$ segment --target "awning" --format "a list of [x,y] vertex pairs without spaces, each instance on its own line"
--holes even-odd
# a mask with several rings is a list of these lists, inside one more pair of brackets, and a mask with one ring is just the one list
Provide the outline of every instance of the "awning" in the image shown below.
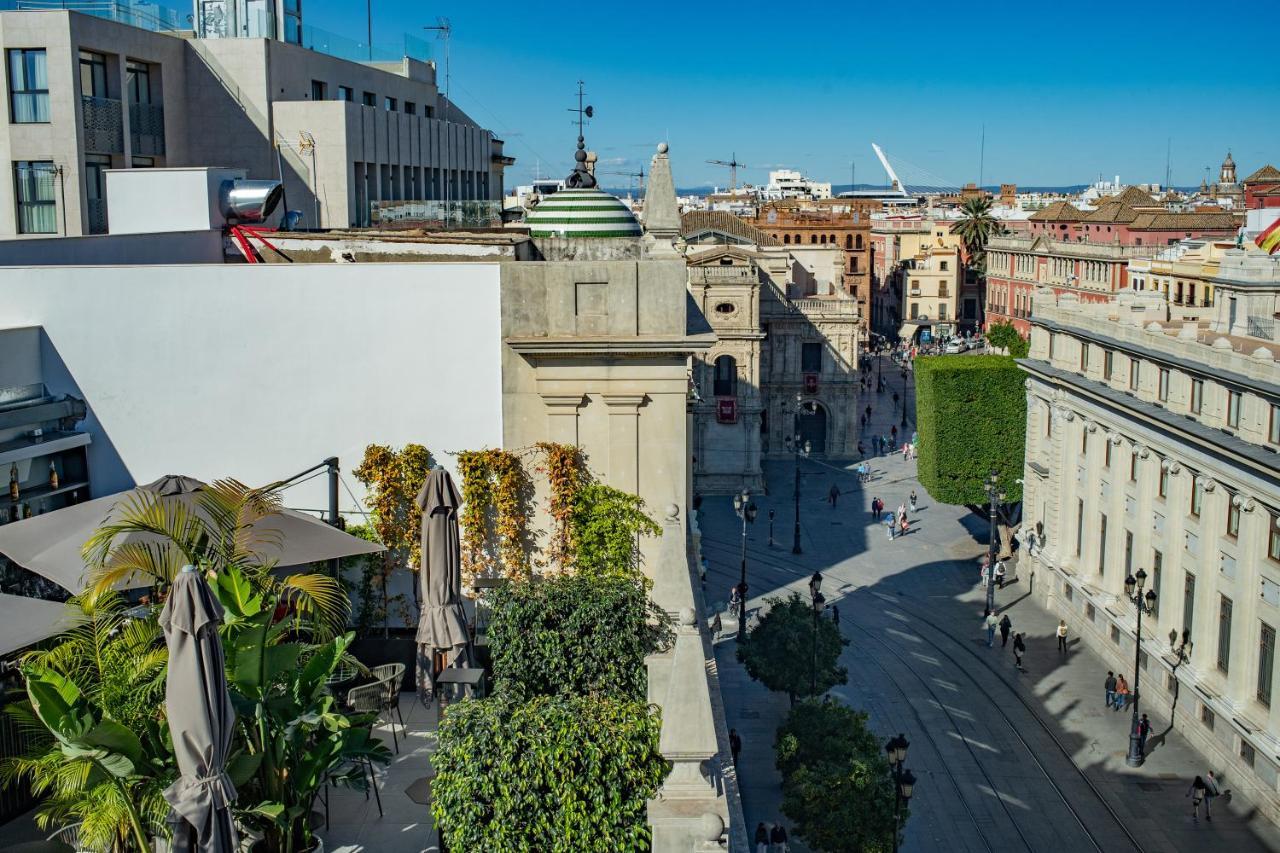
[[65,604],[37,599],[0,593],[0,655],[5,655],[36,643],[72,627],[70,612]]

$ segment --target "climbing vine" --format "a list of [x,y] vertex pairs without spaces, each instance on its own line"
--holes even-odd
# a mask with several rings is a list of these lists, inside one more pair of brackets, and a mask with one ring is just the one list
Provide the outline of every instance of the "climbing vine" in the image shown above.
[[581,490],[590,480],[583,454],[578,446],[546,442],[541,442],[534,446],[540,460],[536,470],[547,477],[550,491],[548,509],[553,527],[547,552],[547,563],[564,571],[568,569],[572,561],[572,543],[571,524],[575,503]]
[[520,455],[499,449],[475,450],[458,454],[458,468],[462,481],[463,508],[460,519],[462,526],[462,558],[464,577],[468,581],[479,575],[495,575],[500,572],[511,578],[526,578],[530,571],[531,535],[529,531],[533,487]]
[[410,443],[398,450],[388,446],[373,444],[367,445],[361,464],[352,472],[367,489],[366,501],[371,511],[370,526],[388,550],[382,556],[365,562],[364,571],[373,574],[362,586],[369,586],[369,592],[382,598],[380,614],[386,631],[388,612],[395,606],[406,621],[410,621],[407,603],[402,595],[391,596],[388,589],[391,576],[396,570],[419,567],[421,563],[420,543],[421,517],[414,501],[430,469],[431,457],[429,450],[422,445]]

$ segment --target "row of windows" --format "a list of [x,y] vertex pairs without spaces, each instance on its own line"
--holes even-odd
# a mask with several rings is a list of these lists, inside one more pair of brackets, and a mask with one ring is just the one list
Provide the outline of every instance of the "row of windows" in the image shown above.
[[[327,82],[312,79],[311,88],[311,101],[323,101],[329,99]],[[333,100],[350,102],[354,100],[354,91],[350,86],[338,85],[336,89]],[[397,112],[400,108],[400,102],[396,97],[384,96],[382,103],[383,109],[390,112]],[[378,101],[376,93],[365,90],[362,94],[361,102],[364,106],[377,107]],[[418,108],[417,103],[405,100],[403,104],[403,113],[407,115],[418,115]],[[428,105],[424,107],[423,115],[429,118],[434,117],[434,108]]]
[[[1187,414],[1201,415],[1204,403],[1204,380],[1164,367],[1148,365],[1146,370],[1157,369],[1156,400],[1163,405],[1171,402],[1171,387],[1175,374],[1181,384],[1183,378],[1187,381],[1185,402]],[[1228,428],[1237,430],[1240,426],[1241,408],[1244,394],[1236,389],[1225,388],[1226,397],[1223,409],[1223,423]],[[1270,402],[1268,417],[1266,439],[1269,444],[1280,446],[1280,404]],[[1127,390],[1135,393],[1139,391],[1144,365],[1140,359],[1129,356],[1128,361]],[[1102,367],[1103,380],[1109,383],[1113,381],[1115,370],[1115,352],[1104,348]],[[1091,351],[1098,345],[1078,340],[1080,372],[1086,373],[1090,368]],[[1049,331],[1049,360],[1053,361],[1055,355],[1057,334]]]
[[[10,120],[14,124],[47,123],[51,120],[46,49],[40,48],[19,48],[7,50]],[[104,54],[83,50],[77,55],[82,97],[106,99],[113,97],[107,71],[107,58]],[[147,105],[155,103],[155,90],[153,84],[153,64],[126,58],[125,94],[129,103]]]
[[[810,234],[809,244],[814,245],[838,244],[837,234]],[[860,250],[864,248],[863,238],[862,234],[854,235],[845,234],[844,249],[849,250]],[[796,233],[793,238],[793,234],[783,234],[783,245],[799,245],[803,243],[802,234]]]
[[[717,397],[737,397],[737,387],[738,373],[735,359],[732,355],[722,354],[715,359],[713,365],[713,395]],[[801,342],[801,372],[808,374],[817,374],[822,372],[823,362],[823,344],[819,342]]]

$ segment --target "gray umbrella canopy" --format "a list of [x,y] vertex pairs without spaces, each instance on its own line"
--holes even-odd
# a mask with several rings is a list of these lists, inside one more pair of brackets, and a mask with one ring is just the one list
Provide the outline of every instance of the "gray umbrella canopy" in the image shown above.
[[230,809],[237,793],[224,768],[232,745],[235,716],[227,690],[224,653],[217,629],[224,612],[202,575],[189,565],[179,573],[159,618],[167,641],[169,657],[166,687],[166,710],[180,777],[163,793],[172,810],[170,820],[174,827],[174,850],[207,853],[233,853],[239,844]]
[[[204,483],[188,477],[170,475],[131,490],[79,504],[0,527],[0,551],[22,567],[51,580],[73,593],[83,591],[86,569],[81,553],[82,546],[101,525],[116,518],[132,496],[143,491],[197,507]],[[313,517],[289,509],[258,520],[252,529],[261,543],[260,551],[264,559],[274,560],[283,566],[294,566],[384,550],[383,546],[350,535]],[[131,534],[117,538],[117,543],[145,539],[142,535]],[[138,580],[135,585],[147,585],[150,581]]]
[[470,639],[462,603],[462,584],[458,516],[461,497],[448,471],[439,467],[429,473],[415,503],[422,512],[421,535],[422,566],[419,579],[422,595],[421,615],[416,638],[419,645],[420,684],[430,693],[432,677],[431,653],[437,650],[450,650],[449,665],[470,665]]

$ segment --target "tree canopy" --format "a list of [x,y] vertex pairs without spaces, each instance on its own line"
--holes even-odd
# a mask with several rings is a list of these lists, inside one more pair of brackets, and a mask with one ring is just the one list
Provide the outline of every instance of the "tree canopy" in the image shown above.
[[737,655],[751,677],[762,682],[770,690],[786,692],[793,703],[797,697],[820,695],[834,686],[847,683],[847,669],[839,665],[839,655],[848,642],[829,618],[815,618],[810,604],[797,593],[793,593],[787,598],[767,598],[768,610],[748,633],[738,648]]
[[1020,335],[1017,330],[1011,323],[1004,322],[993,324],[988,328],[986,337],[992,346],[1005,349],[1012,358],[1025,358],[1029,352],[1029,341]]

